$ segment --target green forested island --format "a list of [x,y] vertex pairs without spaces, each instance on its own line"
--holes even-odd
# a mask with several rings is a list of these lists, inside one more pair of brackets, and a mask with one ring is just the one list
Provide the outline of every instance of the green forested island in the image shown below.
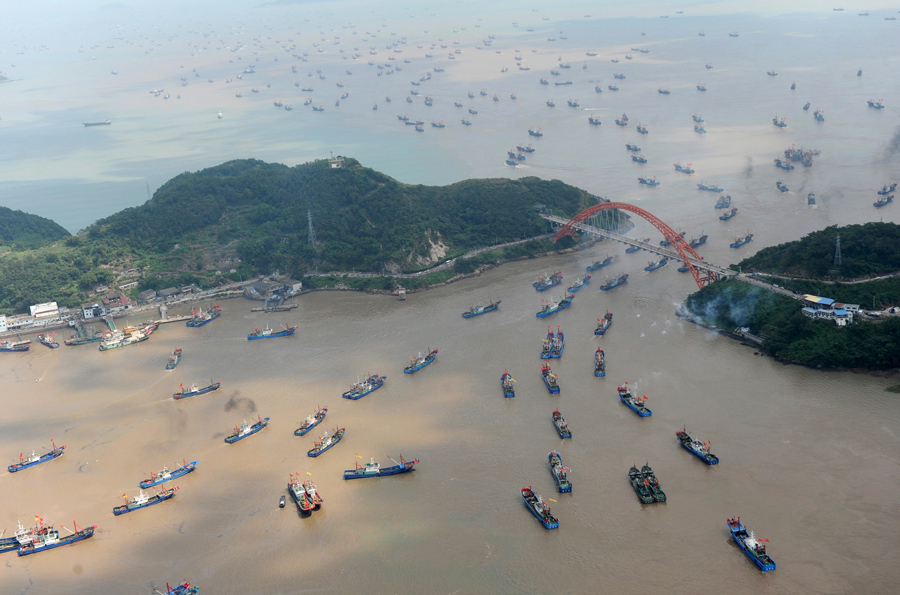
[[[82,302],[93,285],[114,283],[117,269],[136,268],[140,273],[138,290],[190,283],[210,288],[224,278],[235,279],[276,272],[300,279],[312,271],[359,271],[379,274],[418,271],[473,249],[540,235],[550,230],[534,209],[539,204],[562,216],[572,216],[602,199],[559,181],[547,181],[536,178],[469,180],[446,186],[407,185],[359,164],[355,159],[343,158],[339,167],[324,159],[291,167],[254,160],[237,160],[200,171],[178,175],[158,189],[150,201],[100,220],[73,237],[64,232],[52,243],[7,251],[0,260],[0,311],[25,311],[29,304],[52,300],[71,307]],[[551,241],[510,248],[506,253],[482,255],[474,259],[460,259],[447,275],[469,272],[478,265],[501,257],[520,256],[551,249]],[[391,279],[360,280],[372,287],[391,289]],[[618,211],[607,220],[614,226],[626,220]],[[323,280],[316,278],[305,281],[307,287]],[[314,230],[315,243],[310,242],[310,224]],[[415,281],[424,284],[445,279]]]

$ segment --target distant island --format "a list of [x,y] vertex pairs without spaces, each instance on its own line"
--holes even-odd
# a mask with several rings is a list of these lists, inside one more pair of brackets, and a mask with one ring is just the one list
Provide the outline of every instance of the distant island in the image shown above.
[[[859,305],[861,309],[850,326],[840,327],[828,320],[814,320],[802,314],[800,301],[736,280],[717,282],[689,296],[679,312],[701,323],[729,332],[742,328],[762,339],[762,349],[778,360],[826,369],[890,370],[900,368],[900,317],[867,316],[863,311],[880,311],[900,304],[900,277],[894,275],[900,270],[900,226],[881,222],[841,227],[834,226],[811,233],[802,239],[763,249],[732,268],[746,272],[754,270],[759,278],[798,294],[822,296],[842,303]],[[835,264],[839,234],[840,238],[840,264]]]
[[[603,199],[557,180],[547,181],[536,178],[468,180],[445,186],[406,185],[360,164],[352,158],[321,159],[293,167],[254,160],[237,160],[168,180],[147,203],[101,219],[76,235],[52,233],[50,225],[37,242],[33,233],[2,240],[7,247],[0,263],[0,311],[25,312],[31,304],[52,301],[71,308],[84,302],[96,286],[116,286],[119,272],[129,270],[139,284],[128,291],[135,297],[141,290],[193,284],[205,288],[273,272],[302,281],[305,289],[341,285],[349,288],[391,290],[397,285],[390,274],[423,271],[438,263],[455,260],[451,266],[435,274],[403,280],[408,289],[436,284],[502,259],[522,257],[574,246],[570,238],[555,245],[550,237],[467,258],[456,258],[473,250],[543,235],[550,230],[536,209],[548,209],[562,216],[572,216]],[[341,279],[311,275],[316,271],[366,272],[367,276]],[[605,220],[612,228],[627,225],[627,215],[616,211]],[[0,211],[0,231],[11,215]],[[49,220],[27,216],[54,225]]]

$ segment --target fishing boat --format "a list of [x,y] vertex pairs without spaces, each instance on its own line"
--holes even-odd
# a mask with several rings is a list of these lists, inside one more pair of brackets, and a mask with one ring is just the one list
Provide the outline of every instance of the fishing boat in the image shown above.
[[646,126],[642,124],[638,124],[636,128],[637,132],[641,134],[648,134],[648,130]]
[[294,334],[298,327],[296,326],[291,326],[281,325],[285,328],[280,331],[276,331],[268,326],[267,324],[265,329],[259,329],[255,325],[255,330],[247,336],[247,340],[267,339],[288,336]]
[[560,284],[563,278],[561,271],[558,271],[550,275],[542,274],[538,281],[532,284],[537,291],[541,292]]
[[792,91],[796,89],[796,83],[794,82],[792,82],[791,87],[790,87]]
[[894,197],[893,195],[886,195],[888,196],[883,196],[873,203],[873,206],[878,207],[882,207],[892,202]]
[[698,133],[699,134],[706,134],[707,132],[704,127],[698,124],[695,124],[693,128],[694,132]]
[[776,115],[776,117],[772,119],[773,125],[774,125],[780,128],[784,128],[788,127],[783,116],[780,120]]
[[546,101],[546,105],[549,107],[555,107],[555,103],[552,98],[551,100]]
[[437,348],[433,349],[429,348],[428,354],[423,356],[420,351],[417,357],[410,356],[411,363],[408,366],[404,367],[403,372],[407,374],[411,374],[419,370],[433,362],[439,352]]
[[663,257],[655,261],[650,261],[648,265],[644,269],[645,271],[650,272],[654,271],[667,265],[668,261],[668,257]]
[[692,174],[696,172],[691,166],[693,165],[689,163],[686,165],[684,165],[679,162],[674,164],[675,171],[687,174]]
[[686,432],[686,427],[680,431],[676,431],[676,435],[682,447],[704,462],[708,465],[715,465],[719,463],[719,459],[710,452],[711,444],[692,439],[690,435]]
[[572,470],[563,464],[561,455],[555,451],[551,451],[548,455],[548,460],[551,472],[558,487],[559,493],[567,493],[572,492],[572,484],[568,479],[567,473]]
[[665,502],[667,499],[666,495],[659,485],[659,482],[654,473],[648,464],[645,464],[641,469],[641,473],[645,484],[649,486],[654,502]]
[[808,205],[813,206],[817,205],[816,204],[816,197],[814,193],[810,192],[808,195],[807,200]]
[[589,124],[593,125],[598,126],[602,125],[602,121],[599,116],[600,115],[591,114],[588,119]]
[[516,159],[508,158],[505,161],[506,164],[510,166],[517,167],[519,164]]
[[561,358],[565,345],[565,334],[561,330],[560,326],[558,324],[557,332],[553,334],[548,325],[548,334],[547,336],[550,341],[550,349],[549,358],[556,359]]
[[655,187],[659,186],[660,182],[656,179],[655,175],[651,177],[639,177],[638,180],[640,184]]
[[633,144],[626,144],[626,149],[629,151],[637,152],[641,151],[641,147],[637,145]]
[[778,74],[777,72],[773,70],[770,70],[766,73],[770,76],[777,76]]
[[42,455],[38,455],[34,450],[30,456],[26,458],[20,452],[19,462],[8,466],[8,472],[13,473],[43,463],[56,458],[62,455],[66,447],[64,446],[57,447],[51,438],[51,443],[52,447],[50,451]]
[[627,282],[628,277],[628,273],[621,273],[617,278],[613,279],[609,279],[603,284],[598,288],[603,291],[607,291],[613,288],[621,285]]
[[173,399],[178,400],[208,393],[219,389],[221,385],[221,382],[211,382],[211,384],[204,387],[200,387],[195,383],[187,390],[184,389],[183,384],[180,384],[180,390],[173,394]]
[[668,88],[659,88],[658,91],[659,94],[668,95],[672,94]]
[[631,484],[637,496],[642,504],[649,504],[655,502],[649,486],[645,481],[641,472],[636,466],[632,466],[628,473]]
[[794,166],[788,161],[780,158],[775,158],[774,162],[777,167],[787,170],[793,170]]
[[805,111],[809,110],[810,104],[808,101],[803,107],[802,109]]
[[307,495],[308,500],[313,504],[313,510],[319,510],[324,501],[318,493],[316,484],[308,477],[303,483],[303,487]]
[[540,522],[541,522],[545,529],[554,529],[559,527],[559,522],[557,518],[552,516],[550,507],[541,497],[535,494],[530,486],[523,487],[520,491],[526,505]]
[[226,437],[224,441],[229,444],[232,444],[258,432],[267,427],[270,417],[262,418],[258,417],[258,421],[252,424],[248,424],[246,420],[239,426],[236,425],[233,433]]
[[287,488],[293,499],[301,512],[308,514],[315,510],[315,505],[307,493],[300,476],[298,472],[298,475],[290,474]]
[[869,107],[877,109],[884,109],[884,105],[882,100],[869,100],[867,101],[868,107]]
[[322,436],[320,436],[319,441],[314,442],[314,447],[307,452],[308,456],[314,458],[320,455],[328,450],[338,443],[343,437],[345,433],[345,428],[336,428],[334,433],[330,435],[328,434],[327,429]]
[[731,248],[738,248],[752,241],[753,234],[748,233],[747,235],[742,237],[736,238],[736,240],[732,243],[730,245]]
[[824,122],[825,120],[824,113],[821,109],[817,108],[813,115],[815,120],[820,122]]
[[182,348],[176,348],[173,352],[168,358],[166,366],[166,370],[172,370],[177,366],[180,361],[182,353]]
[[641,154],[632,154],[631,157],[632,161],[640,163],[646,163],[649,161]]
[[24,544],[32,542],[35,534],[34,529],[24,527],[19,521],[17,531],[11,537],[5,537],[5,529],[0,531],[0,553],[3,553],[16,550]]
[[597,326],[595,330],[594,329],[594,334],[598,336],[603,336],[610,327],[612,323],[613,319],[612,313],[607,310],[606,314],[601,318],[597,318]]
[[626,77],[625,75],[621,73],[618,73],[613,75],[615,79],[622,79],[622,80],[626,79]]
[[763,572],[776,570],[776,563],[768,556],[765,543],[769,543],[768,539],[757,539],[752,531],[748,531],[741,521],[739,517],[726,520],[732,537],[741,549]]
[[720,220],[727,220],[735,216],[738,210],[735,206],[729,210],[719,217]]
[[41,333],[36,336],[40,342],[40,343],[52,349],[58,348],[61,345],[53,339],[53,333]]
[[189,463],[185,462],[181,465],[171,471],[165,466],[157,473],[151,472],[149,478],[141,481],[139,484],[140,488],[145,489],[185,475],[194,471],[199,463],[198,461],[193,461]]
[[40,517],[36,517],[40,524],[33,533],[33,539],[29,542],[21,544],[18,550],[18,555],[23,556],[28,555],[74,543],[92,537],[97,526],[92,526],[81,529],[75,523],[75,532],[69,530],[70,534],[65,536],[60,536],[59,531],[52,526],[44,526],[43,521]]
[[405,460],[401,453],[400,458],[400,463],[391,458],[395,464],[387,467],[381,467],[372,457],[369,462],[361,466],[357,461],[355,469],[349,470],[345,470],[343,477],[346,480],[359,478],[376,477],[381,477],[406,473],[415,470],[415,466],[419,461],[417,458],[410,461]]
[[618,91],[619,89],[619,87],[617,85],[613,84],[609,84],[608,86],[608,90],[613,91]]
[[515,392],[513,384],[516,382],[512,377],[508,370],[505,370],[501,377],[501,386],[503,390],[505,398],[511,398],[515,397]]
[[574,298],[574,295],[565,294],[564,298],[557,302],[553,301],[543,300],[543,305],[540,311],[536,313],[536,317],[540,318],[544,318],[565,309],[570,306]]
[[689,245],[692,248],[696,248],[706,243],[709,235],[703,234],[700,237],[695,239],[693,238],[690,240]]
[[897,183],[892,183],[889,185],[884,185],[882,189],[877,192],[878,195],[885,196],[889,194],[894,191],[897,187]]
[[109,350],[129,345],[149,339],[149,333],[130,327],[122,332],[116,332],[101,341],[99,347],[100,351]]
[[568,293],[573,293],[579,290],[585,286],[589,284],[592,277],[590,274],[586,274],[576,280],[573,285],[567,288]]
[[[671,246],[671,242],[667,239],[665,239],[665,238],[658,243],[662,247],[667,247]],[[686,233],[685,231],[680,231],[679,236],[683,239]]]
[[[629,247],[624,251],[627,253],[634,253],[643,249],[642,247],[638,246],[633,246],[629,245]],[[640,240],[640,241],[644,243],[648,243],[651,239],[648,237]]]
[[707,91],[707,87],[705,83],[701,83],[695,86],[698,91],[704,92]]
[[147,496],[142,489],[139,493],[133,500],[129,500],[123,493],[123,498],[125,498],[125,504],[113,508],[113,514],[117,516],[154,505],[173,498],[178,490],[178,486],[175,486],[151,496]]
[[372,374],[362,381],[358,381],[350,386],[350,390],[343,393],[341,397],[352,400],[357,400],[382,387],[387,377],[376,374]]
[[542,377],[548,389],[551,394],[557,394],[561,391],[558,382],[558,377],[552,370],[549,364],[545,362],[542,365],[541,371]]
[[723,192],[723,188],[720,187],[717,183],[707,184],[704,182],[700,182],[697,186],[699,190],[714,192],[719,192],[719,193]]
[[594,373],[595,377],[606,377],[606,371],[605,352],[602,348],[598,348],[595,353],[595,366]]
[[602,94],[603,91],[601,85],[597,84],[599,85],[595,85],[595,93],[600,94]]
[[626,381],[624,385],[618,387],[617,390],[619,396],[622,402],[641,417],[648,417],[652,415],[652,411],[647,408],[644,402],[647,398],[645,394],[643,397],[636,397],[631,393]]
[[167,589],[166,593],[160,595],[197,595],[200,591],[199,587],[192,587],[189,582],[184,583],[171,588],[167,583],[166,587]]
[[327,407],[320,407],[315,413],[307,417],[294,432],[294,435],[299,436],[303,436],[313,429],[316,426],[324,419],[327,413],[328,409]]
[[528,131],[529,136],[542,137],[543,135],[541,128],[533,129],[535,128],[530,128]]
[[628,125],[628,120],[624,113],[623,116],[620,118],[615,119],[615,124],[624,127]]
[[523,152],[527,153],[531,153],[535,152],[535,150],[530,143],[529,144],[525,146],[521,146],[517,145],[517,150]]
[[694,114],[693,116],[692,114],[692,120],[696,123],[703,123],[704,119],[699,115],[698,114]]
[[613,260],[613,256],[607,256],[603,261],[598,260],[591,264],[586,267],[586,271],[594,271],[604,267],[610,264]]
[[220,316],[222,312],[222,307],[218,304],[213,304],[211,308],[204,313],[201,307],[197,310],[191,310],[191,319],[185,323],[187,327],[200,327],[214,320]]
[[22,352],[30,350],[30,340],[11,342],[7,340],[0,340],[0,352]]
[[786,192],[788,191],[788,187],[780,181],[776,182],[776,188],[782,192]]

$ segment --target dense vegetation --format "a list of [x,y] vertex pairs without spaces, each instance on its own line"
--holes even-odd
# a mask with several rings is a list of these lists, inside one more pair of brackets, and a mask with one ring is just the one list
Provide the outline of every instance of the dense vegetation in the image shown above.
[[9,250],[28,250],[51,244],[70,235],[66,230],[52,220],[0,206],[0,253]]
[[[403,184],[346,158],[342,168],[331,168],[325,159],[292,167],[253,160],[233,161],[194,173],[184,173],[165,183],[145,205],[123,210],[54,245],[34,251],[17,251],[0,258],[0,310],[23,311],[32,303],[54,300],[71,307],[86,298],[86,292],[97,283],[112,284],[117,269],[136,266],[142,273],[140,290],[195,282],[207,288],[226,277],[236,279],[275,271],[302,279],[305,273],[316,270],[403,272],[422,270],[439,260],[457,257],[472,249],[539,235],[548,231],[547,223],[536,214],[534,204],[543,204],[558,214],[571,216],[596,203],[597,197],[561,182],[535,178],[471,180],[440,187]],[[473,271],[487,256],[480,255],[477,260],[459,260],[451,273]],[[511,251],[524,256],[546,248],[530,243]],[[309,243],[309,213],[315,229],[316,244]],[[383,278],[365,283],[386,288],[392,284]],[[608,221],[622,223],[625,217],[617,211]]]
[[[900,270],[900,227],[892,223],[875,222],[866,224],[841,227],[833,226],[812,233],[799,240],[765,248],[739,263],[744,271],[751,270],[815,279],[826,278],[850,278],[881,274]],[[834,266],[835,246],[839,232],[841,243],[842,265]]]

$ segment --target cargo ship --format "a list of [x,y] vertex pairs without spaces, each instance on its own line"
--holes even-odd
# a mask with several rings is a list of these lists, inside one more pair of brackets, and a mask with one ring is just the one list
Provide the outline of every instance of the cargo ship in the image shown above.
[[180,361],[182,353],[182,348],[176,348],[173,352],[168,358],[165,369],[170,370],[174,369]]
[[617,389],[618,394],[622,402],[641,417],[648,417],[652,415],[652,411],[646,407],[643,401],[647,399],[646,394],[642,397],[635,397],[630,391],[626,381],[624,386],[619,386]]
[[721,220],[727,220],[735,216],[738,210],[735,206],[718,218]]
[[173,399],[178,400],[204,394],[218,390],[221,386],[221,382],[211,382],[211,384],[204,387],[200,387],[195,383],[187,390],[184,389],[183,384],[180,384],[180,390],[173,394]]
[[350,386],[350,390],[343,393],[341,397],[352,400],[357,400],[382,387],[387,377],[373,374],[368,376],[365,380],[356,382]]
[[742,237],[736,238],[736,240],[732,243],[730,245],[731,248],[738,248],[752,241],[753,235],[748,233],[747,235]]
[[372,457],[369,463],[362,465],[356,463],[355,469],[349,470],[345,470],[343,477],[346,480],[359,478],[378,477],[382,477],[406,473],[415,470],[415,465],[419,463],[419,459],[414,459],[409,461],[405,460],[401,453],[400,458],[400,462],[390,459],[396,464],[388,467],[381,467]]
[[535,494],[530,486],[521,488],[520,492],[526,505],[529,509],[542,524],[545,529],[554,529],[559,527],[559,520],[551,514],[551,510],[548,504],[539,496]]
[[552,370],[548,363],[545,362],[542,366],[541,371],[542,377],[548,389],[551,394],[557,394],[561,391],[558,382],[558,377]]
[[64,446],[57,447],[51,438],[52,449],[48,452],[42,455],[38,455],[35,451],[27,458],[23,457],[23,453],[20,453],[19,462],[8,466],[8,472],[13,473],[40,464],[59,457],[63,454],[66,447]]
[[711,442],[709,444],[693,439],[686,431],[685,427],[680,431],[676,431],[676,435],[682,447],[704,462],[708,465],[715,465],[719,463],[719,458],[710,452]]
[[294,334],[298,327],[294,326],[289,327],[285,325],[281,325],[284,327],[282,331],[276,331],[268,326],[268,323],[265,329],[259,329],[255,325],[255,330],[246,337],[249,340],[267,339],[288,336]]
[[539,318],[544,318],[565,309],[571,305],[574,298],[574,295],[565,294],[564,298],[558,302],[544,300],[544,302],[541,310],[535,314]]
[[621,273],[618,278],[612,279],[608,279],[607,282],[601,285],[599,289],[603,291],[607,291],[613,288],[621,285],[627,282],[628,278],[628,273]]
[[222,312],[222,307],[218,304],[213,304],[210,309],[205,312],[200,308],[197,310],[191,310],[191,319],[185,323],[187,327],[200,327],[214,320],[220,316]]
[[307,417],[294,432],[294,435],[299,436],[303,436],[324,420],[328,410],[328,407],[320,407],[315,413]]
[[258,432],[267,427],[270,417],[262,418],[258,417],[258,421],[252,424],[248,424],[246,420],[239,426],[235,426],[234,432],[225,438],[224,441],[229,444],[232,444]]
[[70,535],[60,536],[59,531],[52,526],[43,526],[43,519],[36,516],[36,521],[40,522],[40,527],[36,526],[33,532],[33,537],[31,541],[20,545],[18,549],[18,555],[21,556],[29,555],[52,549],[87,539],[93,536],[97,526],[92,526],[81,529],[75,523],[75,531],[70,531]]
[[512,377],[508,370],[505,370],[501,377],[501,386],[503,390],[505,398],[515,398],[515,392],[513,384],[516,382]]
[[561,271],[558,271],[550,275],[541,275],[537,282],[532,284],[537,291],[541,292],[560,284],[563,278]]
[[597,318],[597,326],[595,330],[594,329],[594,334],[598,336],[603,336],[610,327],[612,323],[613,319],[612,313],[607,310],[606,314],[601,318]]
[[561,455],[556,451],[551,451],[548,455],[548,461],[550,469],[558,488],[559,493],[568,493],[572,492],[572,484],[569,480],[567,474],[572,470],[563,464]]
[[345,428],[336,428],[334,434],[328,435],[327,429],[318,441],[314,442],[313,448],[307,452],[308,456],[313,458],[317,457],[328,450],[341,441],[345,433]]
[[756,538],[752,531],[748,531],[741,521],[740,517],[728,519],[727,522],[732,537],[741,549],[763,572],[776,570],[776,563],[767,555],[765,543],[769,543],[769,539],[760,539]]
[[610,264],[613,260],[613,256],[607,256],[603,261],[598,260],[591,264],[586,267],[586,270],[591,272],[597,270],[606,266]]
[[151,496],[147,496],[142,489],[139,494],[133,500],[129,500],[124,494],[125,504],[113,508],[113,514],[117,516],[154,505],[173,498],[178,490],[178,486],[175,486]]
[[193,461],[189,463],[185,462],[180,466],[170,471],[165,465],[159,473],[150,472],[150,479],[142,480],[139,484],[140,488],[145,489],[185,475],[194,471],[199,463],[199,461]]
[[429,348],[428,354],[423,356],[420,352],[417,357],[410,356],[411,363],[408,366],[404,367],[403,372],[407,374],[411,374],[419,370],[433,362],[439,352],[437,348],[433,349]]
[[654,271],[667,265],[668,261],[668,257],[663,257],[658,260],[654,261],[650,261],[648,265],[644,269],[645,271],[650,272]]
[[595,377],[606,377],[606,371],[605,352],[602,348],[598,348],[595,353],[595,366],[594,373]]

